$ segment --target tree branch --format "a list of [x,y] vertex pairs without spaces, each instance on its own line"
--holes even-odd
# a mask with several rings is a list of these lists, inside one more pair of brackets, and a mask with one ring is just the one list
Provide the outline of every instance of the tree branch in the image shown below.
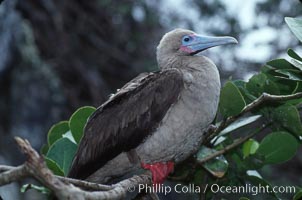
[[[79,200],[88,199],[92,200],[111,199],[122,199],[126,197],[130,188],[136,188],[140,184],[151,184],[151,176],[148,174],[143,174],[139,176],[135,176],[131,178],[124,180],[116,184],[109,186],[78,180],[62,177],[55,176],[46,166],[43,157],[38,154],[31,146],[29,142],[18,137],[15,138],[15,139],[21,150],[27,157],[27,161],[22,165],[15,167],[0,165],[0,185],[8,184],[14,181],[20,180],[27,177],[32,177],[36,179],[49,189],[60,199],[72,199]],[[95,190],[92,192],[83,190],[79,188],[80,187],[88,189]],[[80,186],[76,188],[73,184]]]
[[295,99],[302,98],[302,92],[301,92],[289,95],[272,95],[265,93],[262,94],[262,95],[252,102],[244,107],[242,111],[238,114],[233,116],[231,116],[225,119],[223,119],[219,126],[215,129],[210,129],[206,132],[205,139],[204,143],[207,143],[212,140],[215,136],[232,123],[241,117],[245,114],[251,111],[255,110],[261,106],[265,103],[270,102],[274,102],[285,101]]
[[269,124],[268,122],[267,124],[265,124],[260,128],[252,133],[244,137],[238,139],[233,143],[214,153],[206,157],[196,161],[197,163],[201,165],[210,160],[216,157],[226,153],[231,150],[237,147],[246,141],[254,136],[259,132],[265,129]]
[[3,185],[8,184],[12,182],[17,181],[28,176],[29,174],[26,170],[24,165],[21,165],[17,167],[13,167],[12,169],[5,171],[4,172],[0,174],[0,185]]
[[108,191],[113,189],[114,188],[113,186],[101,184],[90,182],[77,179],[69,178],[68,177],[56,176],[58,179],[67,184],[72,184],[78,187],[85,189],[99,191]]

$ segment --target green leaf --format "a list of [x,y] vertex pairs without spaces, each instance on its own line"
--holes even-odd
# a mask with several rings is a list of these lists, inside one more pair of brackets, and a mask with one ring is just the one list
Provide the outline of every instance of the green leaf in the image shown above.
[[23,185],[22,186],[20,190],[22,194],[23,193],[24,193],[30,189],[33,189],[43,194],[50,194],[50,190],[47,188],[43,186],[38,186],[34,184],[25,184]]
[[[302,78],[301,71],[294,69],[296,70],[292,70],[286,69],[288,70],[281,69],[280,70],[276,70],[275,72],[285,75],[287,79],[293,80],[296,81],[302,81]],[[281,78],[283,78],[282,76]]]
[[291,63],[284,59],[274,59],[276,60],[272,60],[266,63],[267,65],[272,67],[276,69],[296,69]]
[[[229,165],[227,161],[224,157],[225,156],[221,155],[214,158],[213,159],[208,161],[203,164],[203,167],[214,176],[220,178],[224,176],[227,171]],[[218,152],[214,149],[211,149],[204,146],[203,145],[197,154],[197,161],[201,161],[204,158],[208,156],[214,154],[212,153]]]
[[62,135],[69,131],[69,122],[67,121],[62,121],[56,124],[51,127],[48,133],[48,146],[50,146],[58,140],[58,139],[62,138]]
[[251,102],[255,100],[257,98],[249,92],[246,88],[246,82],[245,82],[241,80],[234,80],[233,83],[237,86],[245,100],[246,104]]
[[219,135],[224,135],[237,129],[243,127],[256,121],[263,116],[261,115],[252,115],[254,116],[244,117],[246,118],[241,118],[229,125],[228,127],[221,131]]
[[296,139],[290,134],[286,132],[280,132],[282,131],[278,132],[275,132],[268,135],[262,140],[258,149],[256,153],[264,156],[265,160],[265,164],[275,164],[284,162],[292,158],[295,154],[298,148],[298,143]]
[[[201,168],[197,168],[195,171],[193,179],[190,180],[190,181],[192,180],[192,183],[198,185],[202,185],[204,180],[205,175],[209,175],[208,174],[205,170]],[[188,176],[189,171],[187,174]]]
[[245,197],[240,197],[239,200],[251,200],[249,198]]
[[227,117],[239,114],[246,104],[243,97],[235,84],[229,81],[223,86],[220,97],[220,105],[219,103],[220,110],[223,116],[226,117]]
[[77,144],[73,137],[73,136],[70,130],[67,132],[61,137],[66,138],[67,138],[74,143]]
[[278,87],[280,90],[280,94],[283,95],[294,94],[292,93],[298,92],[297,88],[300,83],[300,82],[295,81],[287,79],[280,78],[274,77],[277,79],[276,83]]
[[245,87],[245,84],[246,82],[242,80],[234,80],[233,82],[238,88],[243,87]]
[[45,155],[47,154],[49,148],[48,144],[44,144],[41,148],[40,150],[40,154]]
[[47,157],[44,157],[44,159],[48,168],[52,171],[55,175],[64,176],[64,173],[62,169],[58,166],[56,162]]
[[280,106],[273,111],[273,116],[274,122],[278,125],[280,125],[287,130],[288,130],[298,136],[301,136],[302,134],[302,127],[299,113],[296,107],[292,105],[288,104],[286,104],[281,106]]
[[246,170],[255,170],[260,169],[266,164],[265,161],[265,157],[262,155],[257,153],[257,150],[256,153],[249,156],[245,158],[242,162],[242,167]]
[[243,152],[244,158],[248,157],[250,155],[254,154],[257,150],[259,146],[259,144],[256,140],[252,139],[250,139],[244,143],[242,148]]
[[291,64],[297,68],[301,71],[302,71],[302,58],[295,52],[291,49],[288,49],[287,54],[288,52],[288,54],[292,59],[290,60]]
[[298,193],[297,191],[293,198],[293,200],[301,200],[302,198],[302,189],[300,189],[299,191],[298,189]]
[[302,19],[293,18],[289,17],[285,17],[285,20],[290,29],[300,41],[301,43],[302,41]]
[[96,110],[96,108],[89,106],[79,108],[76,112],[74,112],[69,121],[69,126],[72,134],[76,142],[79,143],[81,139],[83,134],[84,128],[90,115]]
[[293,50],[292,49],[288,49],[288,51],[287,52],[290,57],[297,60],[302,62],[302,58]]
[[248,83],[246,85],[246,89],[253,95],[258,97],[259,96],[263,93],[265,92],[271,94],[278,95],[280,92],[278,86],[272,81],[263,73],[260,73],[253,76],[253,77],[249,79]]
[[294,66],[301,71],[302,71],[302,65],[301,61],[299,61],[295,59],[291,59],[291,61],[290,61],[292,64]]
[[64,175],[68,174],[69,169],[71,165],[73,158],[77,149],[77,145],[72,142],[67,138],[62,138],[58,140],[50,147],[50,148],[46,156],[50,159],[54,161],[59,167],[61,169],[63,169]]

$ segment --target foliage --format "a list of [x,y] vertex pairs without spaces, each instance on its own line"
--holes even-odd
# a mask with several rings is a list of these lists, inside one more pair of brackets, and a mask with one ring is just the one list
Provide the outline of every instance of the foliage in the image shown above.
[[[204,169],[212,175],[207,181],[208,184],[215,183],[219,185],[240,185],[249,183],[255,185],[261,184],[270,186],[269,182],[263,178],[250,175],[246,172],[253,170],[259,174],[259,170],[267,165],[282,163],[291,159],[296,153],[301,143],[302,127],[299,111],[298,109],[302,102],[302,99],[298,99],[266,104],[234,122],[229,126],[220,132],[210,143],[208,147],[202,146],[196,156],[197,161],[202,159],[218,151],[235,142],[237,138],[245,136],[252,133],[256,135],[249,139],[244,143],[228,152],[223,156],[219,156],[203,164],[203,168],[198,166],[193,173],[194,181],[204,185],[206,183],[201,181],[206,174],[203,170]],[[226,118],[238,115],[249,104],[259,97],[264,93],[275,95],[290,95],[298,92],[302,92],[302,60],[300,56],[291,49],[289,49],[288,54],[291,58],[290,62],[284,59],[278,59],[267,62],[261,69],[260,72],[251,77],[248,81],[240,80],[228,80],[222,88],[220,100],[218,118],[222,120]],[[47,165],[56,175],[67,175],[70,166],[78,144],[83,134],[83,130],[86,122],[89,117],[95,110],[95,108],[86,106],[78,109],[71,117],[68,121],[59,122],[52,127],[48,133],[48,143],[41,151],[45,156]],[[299,39],[302,34],[302,27],[296,25],[301,23],[299,19],[287,18],[286,21],[291,29]],[[191,169],[181,166],[175,173],[183,173]],[[270,198],[279,199],[279,194],[271,193]],[[207,191],[206,196],[210,199],[215,195]],[[262,128],[265,123],[266,127],[266,134],[258,134],[263,133]],[[296,197],[301,196],[301,192],[297,192]],[[248,196],[240,199],[246,199],[251,198]],[[221,124],[220,120],[217,125]]]
[[63,176],[68,174],[69,170],[79,142],[83,134],[84,128],[87,121],[89,117],[96,109],[90,106],[86,106],[80,108],[74,112],[68,121],[63,121],[56,124],[51,127],[48,133],[48,143],[41,151],[45,156],[46,163],[48,167],[52,170],[54,174]]
[[[211,143],[212,149],[206,151],[213,152],[222,149],[236,141],[236,138],[247,135],[259,128],[255,137],[248,140],[240,146],[234,149],[223,156],[217,157],[202,166],[208,171],[208,167],[209,163],[218,165],[226,160],[229,167],[223,169],[226,171],[221,173],[225,174],[223,179],[211,172],[213,176],[207,183],[215,183],[219,185],[241,185],[250,183],[257,185],[262,182],[269,185],[271,184],[261,176],[256,178],[247,174],[248,171],[253,170],[259,174],[261,168],[267,165],[282,163],[291,159],[296,153],[301,143],[302,129],[301,121],[299,111],[299,107],[302,103],[302,99],[296,99],[274,103],[269,103],[250,113],[241,120],[236,121],[224,130],[221,131]],[[238,80],[231,80],[226,82],[221,92],[219,110],[222,120],[228,117],[238,115],[245,106],[265,93],[276,95],[289,95],[302,91],[301,83],[302,79],[302,60],[300,56],[290,48],[287,53],[291,57],[290,61],[283,59],[278,59],[267,62],[260,70],[260,72],[251,77],[248,81]],[[286,18],[286,21],[290,28],[301,41],[302,32],[302,24],[300,19]],[[263,124],[267,124],[266,135],[260,135]],[[279,199],[281,194],[271,194],[270,199]],[[197,160],[204,152],[204,147],[202,147],[197,155]],[[201,179],[205,174],[200,174],[200,170],[196,170]],[[208,190],[207,197],[209,198],[214,196]],[[301,192],[297,192],[295,199],[301,196]],[[248,199],[252,196],[247,196],[242,199]],[[257,199],[261,198],[258,193]],[[264,138],[259,142],[260,137]],[[218,121],[217,125],[222,123]]]
[[286,16],[285,20],[288,25],[293,33],[295,34],[298,39],[302,42],[302,31],[301,33],[302,25],[302,20],[300,19],[298,19],[287,17]]
[[236,85],[230,81],[228,81],[224,86],[222,89],[220,97],[220,110],[221,114],[225,117],[229,117],[230,116],[239,114],[246,104],[242,95]]
[[43,194],[50,194],[50,190],[49,189],[42,186],[38,186],[33,184],[25,184],[21,187],[20,191],[23,193],[30,189],[33,189]]

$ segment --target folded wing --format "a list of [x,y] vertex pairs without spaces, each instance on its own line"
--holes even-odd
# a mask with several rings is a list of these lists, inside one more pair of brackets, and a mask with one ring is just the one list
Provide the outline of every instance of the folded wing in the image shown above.
[[184,85],[182,74],[176,69],[170,69],[154,73],[146,73],[139,76],[128,83],[107,101],[97,109],[93,115],[89,118],[84,131],[84,135],[79,145],[78,150],[74,159],[69,173],[69,177],[81,179],[85,179],[96,171],[109,161],[121,153],[135,148],[144,141],[145,138],[152,134],[159,124],[172,104],[176,102]]

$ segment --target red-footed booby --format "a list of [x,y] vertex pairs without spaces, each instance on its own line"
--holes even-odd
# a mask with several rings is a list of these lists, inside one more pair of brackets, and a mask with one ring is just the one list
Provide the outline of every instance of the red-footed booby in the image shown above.
[[208,37],[199,35],[192,31],[183,29],[176,29],[165,34],[157,47],[157,59],[160,71],[151,73],[143,73],[128,83],[107,101],[99,107],[89,119],[85,127],[83,135],[69,173],[69,177],[88,180],[92,182],[103,183],[111,179],[125,174],[137,168],[137,161],[139,161],[139,166],[152,172],[153,183],[161,183],[173,170],[174,164],[184,160],[197,150],[203,139],[203,134],[213,120],[216,114],[220,92],[220,79],[218,70],[214,63],[206,57],[197,55],[196,54],[206,49],[220,45],[237,43],[236,39],[229,37]]

